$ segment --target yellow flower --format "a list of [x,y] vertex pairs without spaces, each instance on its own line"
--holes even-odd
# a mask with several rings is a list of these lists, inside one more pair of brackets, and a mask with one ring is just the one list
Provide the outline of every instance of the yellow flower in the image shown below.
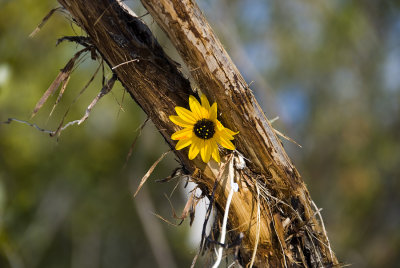
[[217,103],[213,103],[211,107],[206,96],[202,94],[201,99],[201,105],[194,96],[189,96],[189,101],[190,111],[182,107],[175,107],[177,115],[173,115],[169,117],[172,122],[179,126],[184,127],[185,128],[172,134],[171,139],[179,141],[176,146],[176,150],[180,150],[190,145],[188,157],[191,161],[200,153],[203,162],[207,163],[212,156],[216,162],[220,162],[220,157],[217,143],[230,150],[235,150],[235,147],[231,141],[238,132],[234,132],[227,128],[225,128],[217,118]]

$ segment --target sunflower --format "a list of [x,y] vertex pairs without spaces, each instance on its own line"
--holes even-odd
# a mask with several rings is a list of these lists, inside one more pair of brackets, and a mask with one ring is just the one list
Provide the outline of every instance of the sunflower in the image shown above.
[[173,123],[184,128],[172,134],[171,139],[179,141],[176,145],[176,150],[180,150],[190,145],[188,157],[191,161],[200,153],[203,162],[207,163],[212,156],[216,162],[220,162],[220,157],[217,143],[230,150],[235,150],[235,147],[231,141],[238,132],[234,132],[227,128],[225,128],[217,118],[217,104],[215,101],[211,107],[207,98],[204,94],[201,97],[201,105],[194,96],[189,96],[189,102],[190,110],[178,106],[174,108],[177,114],[169,117]]

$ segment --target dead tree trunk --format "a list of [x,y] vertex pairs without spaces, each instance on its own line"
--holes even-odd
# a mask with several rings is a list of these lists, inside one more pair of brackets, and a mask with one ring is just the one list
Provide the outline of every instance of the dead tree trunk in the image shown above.
[[[217,101],[223,124],[239,133],[234,141],[238,151],[246,158],[246,167],[235,171],[238,178],[239,190],[233,197],[229,215],[229,225],[232,241],[240,232],[245,235],[239,247],[241,265],[248,265],[254,258],[256,267],[330,267],[337,266],[338,262],[332,251],[317,209],[310,197],[307,189],[299,174],[286,154],[272,127],[259,106],[250,89],[215,35],[194,1],[170,0],[141,0],[143,4],[171,40],[191,72],[192,78],[211,101]],[[177,65],[163,51],[145,24],[120,1],[110,0],[87,1],[81,0],[58,0],[64,8],[68,10],[75,22],[86,32],[92,43],[111,68],[117,66],[113,71],[130,95],[146,113],[173,150],[175,143],[170,137],[179,128],[169,120],[168,116],[174,114],[174,106],[188,106],[188,96],[192,94],[196,95],[187,79],[182,76]],[[223,214],[230,187],[229,183],[219,174],[229,156],[225,157],[221,165],[211,162],[204,164],[200,159],[190,161],[185,151],[173,151],[182,163],[183,169],[192,174],[192,180],[197,183],[205,195],[214,200],[216,208]]]

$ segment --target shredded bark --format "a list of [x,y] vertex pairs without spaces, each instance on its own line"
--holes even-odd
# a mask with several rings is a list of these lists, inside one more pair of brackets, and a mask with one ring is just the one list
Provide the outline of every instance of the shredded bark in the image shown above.
[[[238,176],[239,192],[233,196],[229,216],[229,232],[232,241],[242,234],[239,246],[235,247],[237,261],[245,267],[253,260],[254,267],[331,267],[340,265],[330,248],[328,239],[307,189],[300,175],[284,150],[279,139],[261,109],[248,86],[202,14],[195,2],[188,0],[151,0],[142,1],[147,10],[166,33],[180,54],[191,73],[193,79],[207,97],[213,101],[217,101],[219,110],[222,114],[221,120],[228,128],[240,131],[235,142],[238,151],[244,158],[242,165],[236,165],[235,170]],[[188,95],[196,95],[189,82],[181,73],[177,64],[167,56],[146,25],[120,1],[106,0],[93,1],[75,0],[58,0],[69,11],[75,22],[86,31],[93,45],[115,74],[133,99],[137,102],[157,128],[177,157],[182,167],[187,171],[215,207],[218,215],[223,215],[226,201],[229,191],[229,183],[221,177],[224,163],[228,161],[229,156],[222,157],[222,165],[218,165],[214,162],[204,163],[197,159],[190,161],[184,151],[174,151],[175,142],[169,136],[180,128],[170,122],[168,116],[174,113],[174,106],[188,107]],[[216,241],[219,234],[220,222],[217,217],[214,227],[209,237],[203,232],[202,248],[212,249],[215,244],[207,244],[206,241]],[[142,178],[141,186],[147,179],[149,175]]]

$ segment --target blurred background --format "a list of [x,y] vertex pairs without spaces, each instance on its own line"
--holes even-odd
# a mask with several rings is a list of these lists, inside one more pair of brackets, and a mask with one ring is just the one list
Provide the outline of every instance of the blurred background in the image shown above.
[[[400,105],[400,3],[396,1],[321,1],[311,0],[289,1],[249,1],[207,0],[198,3],[214,29],[254,92],[269,119],[280,116],[273,126],[304,147],[283,140],[285,148],[303,177],[316,204],[323,209],[322,214],[334,250],[341,261],[354,267],[397,267],[400,260]],[[141,125],[147,117],[117,83],[111,93],[98,102],[85,124],[68,127],[57,139],[26,125],[14,122],[0,125],[0,267],[188,267],[197,251],[198,227],[189,227],[188,220],[178,227],[165,223],[153,214],[158,214],[174,223],[171,207],[165,195],[170,195],[177,186],[170,200],[179,215],[187,199],[187,192],[177,180],[161,184],[154,180],[166,178],[178,165],[171,153],[162,160],[136,198],[132,195],[146,171],[168,148],[151,122],[146,125],[132,150],[132,156],[123,170],[125,160]],[[31,122],[50,130],[56,129],[68,109],[67,122],[81,118],[86,108],[102,87],[100,74],[74,104],[73,101],[100,64],[87,56],[74,71],[62,100],[50,118],[49,114],[58,95],[52,96],[35,117],[30,119],[35,104],[70,58],[80,47],[71,43],[63,43],[56,47],[56,39],[66,35],[85,35],[61,13],[57,12],[34,38],[27,37],[51,8],[59,6],[56,1],[1,0],[0,5],[0,122],[10,117]],[[150,16],[143,17],[168,53],[179,61],[173,49]],[[147,12],[135,1],[125,1],[140,16]]]

